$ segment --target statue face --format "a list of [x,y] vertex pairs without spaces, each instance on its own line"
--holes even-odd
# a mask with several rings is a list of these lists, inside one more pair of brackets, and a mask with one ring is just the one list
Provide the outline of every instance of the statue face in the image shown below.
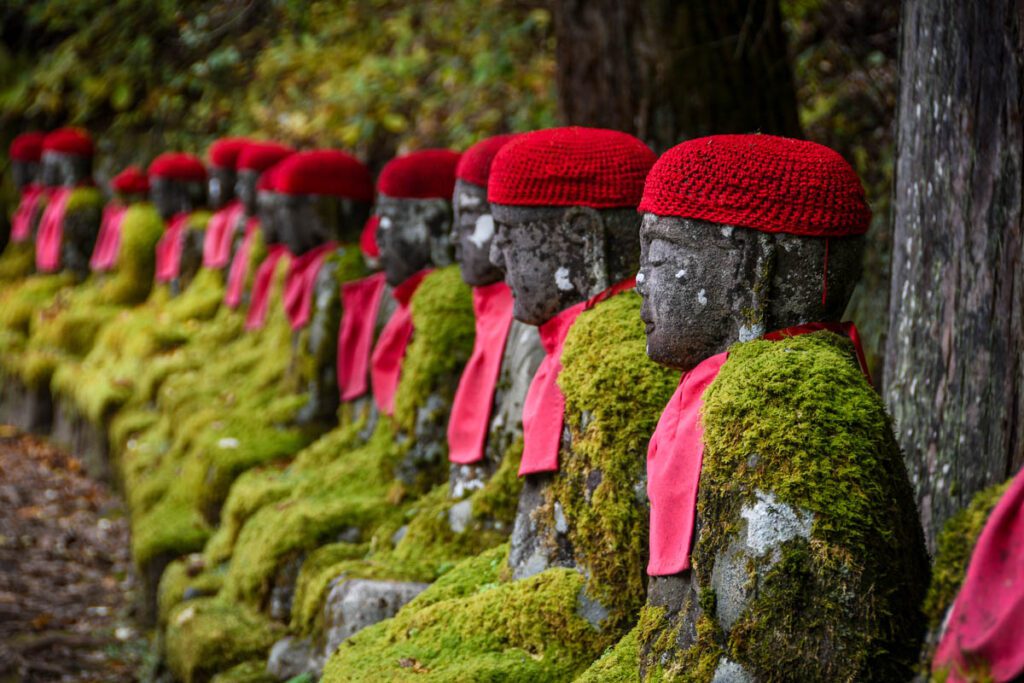
[[459,179],[456,183],[453,201],[454,215],[452,241],[464,281],[471,286],[484,286],[500,281],[504,275],[501,269],[492,264],[489,257],[491,246],[495,232],[495,224],[487,199],[486,189]]
[[252,216],[258,213],[256,185],[260,175],[258,171],[249,169],[245,169],[238,172],[234,191],[236,195],[242,203],[245,210],[246,215]]
[[150,198],[164,220],[169,220],[177,213],[190,212],[203,205],[205,197],[205,184],[197,182],[184,182],[157,176],[150,179]]
[[281,242],[280,232],[278,228],[277,203],[278,196],[274,193],[266,191],[259,191],[257,194],[257,212],[260,222],[260,227],[264,242],[266,245],[276,244]]
[[91,177],[92,167],[92,158],[64,154],[52,151],[44,151],[42,157],[41,183],[49,187],[74,187],[86,181]]
[[211,209],[216,210],[224,207],[234,198],[236,179],[236,175],[233,169],[211,166],[208,170],[208,199]]
[[22,189],[27,185],[35,181],[39,175],[40,167],[39,163],[12,160],[11,165],[13,179],[17,188]]
[[439,199],[397,199],[380,196],[377,205],[377,213],[380,219],[377,234],[377,240],[386,281],[390,286],[397,286],[420,270],[431,265],[440,266],[448,265],[451,261],[450,249],[451,209],[447,201]]
[[315,235],[323,230],[322,226],[315,225],[323,219],[316,207],[319,197],[308,195],[287,195],[283,194],[278,196],[276,215],[281,234],[282,240],[291,253],[298,255],[304,253],[318,244]]

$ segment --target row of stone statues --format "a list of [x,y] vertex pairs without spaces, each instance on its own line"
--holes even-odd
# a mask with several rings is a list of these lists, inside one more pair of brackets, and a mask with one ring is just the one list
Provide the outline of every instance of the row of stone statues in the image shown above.
[[[6,418],[62,441],[122,487],[131,514],[133,554],[170,675],[183,681],[342,680],[476,680],[893,681],[933,672],[937,680],[1012,679],[1024,670],[1020,603],[1022,483],[990,493],[947,541],[952,568],[937,564],[933,586],[911,488],[886,412],[870,381],[855,327],[840,320],[858,277],[870,213],[857,175],[837,153],[815,143],[763,135],[723,135],[687,141],[659,156],[625,132],[569,127],[487,138],[464,153],[432,148],[393,158],[377,176],[348,153],[227,137],[210,146],[207,165],[190,154],[168,153],[114,177],[106,206],[91,182],[92,140],[75,128],[17,138],[9,152],[22,197],[0,265],[1,410]],[[965,559],[976,540],[979,571]]]

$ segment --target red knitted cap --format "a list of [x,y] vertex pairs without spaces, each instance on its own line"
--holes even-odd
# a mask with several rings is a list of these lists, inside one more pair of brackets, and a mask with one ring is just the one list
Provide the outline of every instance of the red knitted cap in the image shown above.
[[91,136],[83,129],[67,127],[56,130],[46,135],[43,141],[42,150],[85,157],[91,157],[94,153],[94,145]]
[[43,142],[46,134],[39,132],[28,132],[16,136],[12,141],[9,147],[9,155],[12,160],[24,162],[38,162],[41,157]]
[[743,135],[720,135],[690,140],[672,148],[660,157],[648,176],[640,208],[641,212],[695,219],[770,232],[781,232],[796,235],[834,237],[864,234],[872,217],[859,179],[853,168],[834,150],[813,142],[759,134]]
[[221,168],[230,169],[236,169],[239,156],[242,150],[251,142],[245,138],[239,137],[226,137],[217,140],[211,144],[208,150],[208,158],[211,165]]
[[461,155],[453,150],[437,148],[418,151],[394,158],[383,167],[378,180],[378,191],[382,194],[395,199],[418,199],[439,198],[451,201],[454,189],[456,168]]
[[641,200],[644,178],[657,157],[643,142],[629,134],[612,130],[578,127],[564,127],[537,131],[520,135],[499,151],[491,166],[488,188],[488,202],[510,206],[585,206],[598,209],[609,208],[635,207]]
[[380,254],[379,247],[376,240],[376,235],[379,224],[379,217],[373,214],[366,222],[362,231],[360,239],[360,247],[362,252],[369,258],[379,258]]
[[456,171],[456,177],[461,180],[469,182],[482,187],[487,187],[489,174],[493,160],[499,150],[516,137],[516,134],[505,134],[487,138],[471,146],[460,158]]
[[283,159],[296,152],[292,147],[274,142],[251,142],[242,149],[237,161],[237,170],[253,170],[262,172],[273,166]]
[[285,194],[303,194],[324,195],[349,198],[353,200],[371,202],[374,196],[372,178],[368,167],[350,154],[336,150],[314,150],[294,154],[283,160],[275,170],[275,190]]
[[207,178],[206,170],[200,159],[191,154],[179,152],[166,152],[155,158],[149,166],[148,173],[150,177],[160,177],[183,182],[193,181],[198,182],[205,182]]
[[114,191],[123,194],[146,194],[149,190],[149,185],[148,176],[137,165],[132,165],[119,172],[111,181],[111,186]]
[[277,192],[276,177],[277,173],[281,165],[280,163],[269,168],[260,174],[256,186],[257,191],[268,192]]

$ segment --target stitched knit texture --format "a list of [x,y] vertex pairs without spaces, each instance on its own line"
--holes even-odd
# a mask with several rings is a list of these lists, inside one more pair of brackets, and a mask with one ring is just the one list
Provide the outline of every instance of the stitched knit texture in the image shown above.
[[395,199],[418,199],[439,198],[451,201],[455,182],[455,171],[460,159],[460,153],[446,149],[427,149],[394,158],[383,167],[378,182],[378,191],[382,194]]
[[116,175],[111,181],[111,187],[115,192],[123,194],[146,194],[149,190],[149,185],[148,176],[137,165],[131,165],[126,168]]
[[292,147],[274,142],[250,142],[241,150],[237,162],[237,170],[253,170],[263,172],[295,152]]
[[516,137],[513,133],[487,138],[473,145],[464,153],[459,161],[456,171],[456,178],[482,187],[486,187],[488,183],[488,178],[493,160],[499,150]]
[[9,157],[13,160],[25,162],[37,162],[40,160],[45,134],[40,132],[28,132],[16,136],[12,141],[9,147]]
[[860,180],[852,167],[834,150],[813,142],[759,134],[721,135],[690,140],[670,149],[657,160],[647,179],[639,211],[664,216],[675,216],[764,231],[809,236],[836,237],[864,234],[869,226],[871,215]]
[[239,137],[229,137],[219,139],[212,143],[208,150],[208,157],[211,164],[217,167],[229,169],[235,169],[241,152],[250,141],[245,138]]
[[88,157],[93,156],[94,150],[93,141],[89,133],[81,129],[68,127],[58,129],[46,135],[43,140],[42,151],[50,151],[65,154]]
[[341,151],[324,149],[296,153],[283,160],[275,169],[274,183],[276,191],[286,194],[295,195],[301,194],[334,196],[369,202],[373,200],[373,183],[369,169],[352,155]]
[[538,131],[521,135],[500,150],[492,163],[488,188],[489,203],[513,206],[585,206],[597,209],[636,207],[641,197],[645,178],[656,158],[654,153],[640,140],[626,133],[603,129],[576,127],[566,127]]
[[160,177],[172,180],[186,182],[192,181],[199,182],[205,182],[207,178],[206,170],[199,158],[191,154],[179,152],[166,152],[156,157],[149,166],[148,173],[150,177]]

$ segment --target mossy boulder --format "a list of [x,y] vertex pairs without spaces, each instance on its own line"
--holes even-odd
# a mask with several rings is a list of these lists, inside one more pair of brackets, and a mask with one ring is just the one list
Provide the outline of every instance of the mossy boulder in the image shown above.
[[0,284],[4,284],[17,281],[28,276],[33,273],[35,264],[35,255],[34,244],[31,240],[20,242],[9,242],[0,255]]
[[859,370],[849,341],[826,331],[774,342],[755,341],[733,346],[728,360],[703,397],[704,454],[698,498],[698,536],[692,557],[693,573],[652,579],[652,590],[679,580],[681,597],[648,605],[640,629],[642,671],[649,680],[711,681],[718,671],[742,671],[755,680],[856,681],[908,680],[911,676],[924,623],[920,607],[929,571],[912,492],[883,404]]

